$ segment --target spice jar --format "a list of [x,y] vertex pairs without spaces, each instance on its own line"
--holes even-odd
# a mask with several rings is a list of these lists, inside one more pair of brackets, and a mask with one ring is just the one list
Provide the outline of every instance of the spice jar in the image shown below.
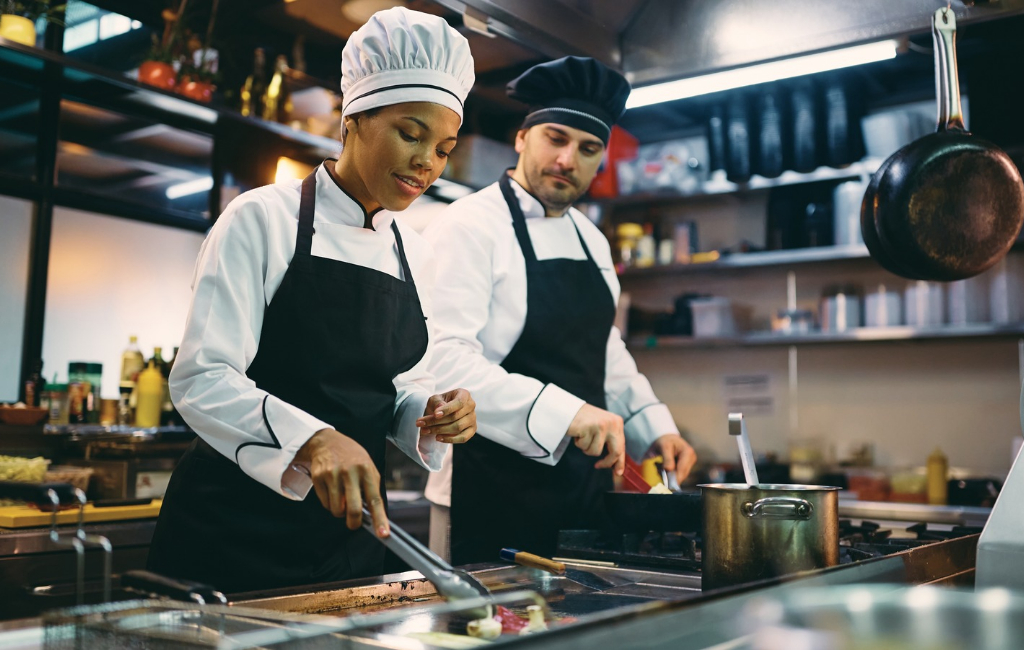
[[[81,422],[95,423],[99,421],[99,402],[101,393],[102,363],[69,362],[69,387],[77,383],[82,385],[79,391],[71,391],[81,393],[82,404],[81,413]],[[78,415],[74,408],[72,415]]]
[[618,262],[620,269],[628,268],[636,265],[636,257],[638,243],[640,239],[644,234],[643,228],[640,224],[634,223],[622,223],[617,226],[616,231],[617,243],[616,250],[618,254]]
[[65,383],[57,383],[55,376],[54,382],[46,384],[43,396],[43,401],[42,406],[48,409],[48,424],[55,425],[59,425],[68,424],[68,385]]

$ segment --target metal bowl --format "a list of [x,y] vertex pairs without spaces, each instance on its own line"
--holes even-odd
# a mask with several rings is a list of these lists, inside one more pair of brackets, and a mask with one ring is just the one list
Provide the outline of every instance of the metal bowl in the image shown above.
[[752,650],[790,650],[794,648],[813,648],[817,650],[863,650],[884,648],[888,650],[949,650],[967,648],[974,650],[1016,650],[1024,646],[1024,594],[1000,588],[970,591],[925,586],[911,587],[904,585],[854,585],[850,586],[797,589],[777,598],[760,598],[753,601],[744,610],[743,621],[752,635]]

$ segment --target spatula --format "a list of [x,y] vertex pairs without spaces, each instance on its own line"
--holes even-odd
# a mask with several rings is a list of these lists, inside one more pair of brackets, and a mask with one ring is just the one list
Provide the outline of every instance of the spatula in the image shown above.
[[605,579],[590,572],[568,568],[564,563],[552,560],[544,557],[510,548],[503,548],[500,552],[500,558],[504,561],[546,571],[556,575],[563,575],[568,579],[585,587],[598,591],[602,591],[619,586]]

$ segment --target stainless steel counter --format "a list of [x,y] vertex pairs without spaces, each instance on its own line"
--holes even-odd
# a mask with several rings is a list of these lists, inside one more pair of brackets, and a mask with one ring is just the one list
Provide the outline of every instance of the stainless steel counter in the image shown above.
[[[977,539],[975,535],[932,544],[898,554],[731,589],[701,593],[697,576],[570,563],[575,568],[590,570],[620,586],[598,593],[564,579],[521,567],[469,567],[481,581],[507,594],[530,588],[542,594],[553,615],[554,625],[548,631],[520,637],[504,636],[497,641],[500,646],[561,650],[592,650],[596,648],[659,650],[734,650],[750,647],[741,619],[743,608],[755,598],[781,596],[793,589],[866,583],[891,584],[897,590],[919,584],[945,584],[957,582],[973,572]],[[344,617],[347,622],[362,621],[367,624],[340,632],[339,647],[379,649],[409,647],[411,635],[423,632],[463,632],[467,619],[443,610],[431,585],[414,573],[383,577],[379,580],[333,585],[323,589],[237,598],[236,606],[283,612],[299,612]],[[6,631],[0,629],[0,646],[27,650],[40,647],[39,621],[24,621]],[[428,643],[417,647],[436,647]]]
[[983,527],[991,513],[991,508],[964,506],[944,506],[910,503],[865,501],[839,499],[839,516],[845,518],[915,523],[919,522],[947,524],[971,527]]

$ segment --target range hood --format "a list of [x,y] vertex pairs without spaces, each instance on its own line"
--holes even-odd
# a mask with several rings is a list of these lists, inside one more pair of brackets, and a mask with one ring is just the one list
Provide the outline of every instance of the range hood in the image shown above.
[[[592,56],[624,72],[633,84],[641,85],[702,74],[777,59],[929,31],[932,13],[947,3],[940,0],[868,0],[864,2],[842,2],[834,0],[616,0],[434,0],[447,8],[462,13],[468,25],[477,25],[552,57],[573,55]],[[979,1],[971,3],[953,2],[951,6],[960,25],[969,24],[1024,13],[1024,0]]]

